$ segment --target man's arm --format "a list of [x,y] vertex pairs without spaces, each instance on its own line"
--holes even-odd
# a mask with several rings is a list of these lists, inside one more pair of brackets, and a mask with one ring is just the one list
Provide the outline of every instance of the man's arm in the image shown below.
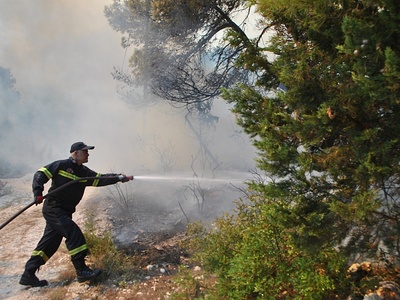
[[32,188],[34,196],[34,200],[36,204],[40,204],[43,200],[43,196],[42,196],[44,188],[44,184],[48,182],[50,178],[46,176],[41,167],[33,176]]

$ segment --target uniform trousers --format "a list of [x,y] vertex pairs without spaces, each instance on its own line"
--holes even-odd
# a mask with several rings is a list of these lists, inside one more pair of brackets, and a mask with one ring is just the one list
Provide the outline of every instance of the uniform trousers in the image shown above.
[[72,262],[75,266],[83,263],[88,251],[85,238],[81,230],[78,226],[72,219],[72,213],[60,207],[52,207],[45,205],[43,208],[43,215],[46,221],[46,226],[42,237],[33,252],[31,258],[26,262],[25,271],[29,274],[34,274],[38,270],[41,265],[43,265],[52,257],[59,247],[63,238],[65,238],[65,243],[71,257]]

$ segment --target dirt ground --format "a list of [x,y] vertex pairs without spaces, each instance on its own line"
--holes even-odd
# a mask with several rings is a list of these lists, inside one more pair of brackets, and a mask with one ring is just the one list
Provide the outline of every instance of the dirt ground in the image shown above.
[[[96,229],[100,232],[111,231],[115,243],[126,250],[143,247],[145,253],[159,253],[158,257],[153,256],[143,260],[138,280],[134,282],[103,282],[99,284],[87,283],[78,283],[75,279],[66,285],[60,274],[71,273],[73,269],[64,242],[53,257],[42,267],[37,275],[41,279],[46,279],[49,283],[48,287],[36,288],[28,288],[18,283],[26,262],[45,228],[40,206],[33,206],[0,230],[0,299],[106,299],[104,295],[118,299],[166,299],[178,288],[172,277],[184,259],[178,251],[178,241],[183,238],[187,222],[197,219],[210,220],[233,207],[233,200],[238,198],[242,192],[237,186],[229,182],[200,182],[163,181],[165,182],[148,181],[144,182],[135,181],[110,187],[88,188],[82,201],[78,206],[74,219],[82,228],[88,216],[92,216]],[[33,201],[31,190],[32,174],[19,178],[1,180],[0,204],[1,216],[0,223],[2,224],[17,212]],[[201,268],[197,266],[190,266],[192,273],[201,275]]]

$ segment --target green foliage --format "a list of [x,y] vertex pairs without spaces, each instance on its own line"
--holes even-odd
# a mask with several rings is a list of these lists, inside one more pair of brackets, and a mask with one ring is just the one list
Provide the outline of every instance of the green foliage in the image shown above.
[[[274,180],[266,184],[253,184],[251,188],[261,192],[265,198],[280,197],[289,209],[289,218],[298,230],[292,235],[306,248],[319,247],[346,246],[344,242],[351,231],[354,243],[348,243],[348,253],[368,255],[374,257],[381,240],[392,241],[385,245],[391,255],[397,255],[395,249],[399,246],[397,236],[387,225],[398,219],[399,177],[400,124],[397,120],[400,108],[398,84],[400,47],[397,41],[400,31],[396,23],[399,17],[394,1],[315,1],[314,5],[301,1],[282,1],[265,0],[257,2],[258,11],[265,17],[265,23],[273,25],[276,31],[269,41],[266,50],[274,52],[276,58],[267,68],[261,63],[254,64],[254,59],[241,61],[244,68],[249,61],[257,74],[264,74],[257,87],[241,85],[234,89],[224,90],[223,97],[234,106],[233,111],[238,117],[238,122],[254,139],[254,144],[259,150],[258,167]],[[287,92],[278,92],[277,82],[287,87]],[[237,44],[237,36],[232,36],[232,44]]]
[[[251,183],[249,203],[241,203],[235,216],[229,215],[216,221],[214,229],[207,232],[198,231],[199,258],[209,270],[219,275],[218,294],[234,299],[327,299],[349,295],[350,287],[346,282],[346,263],[359,257],[379,260],[379,249],[393,261],[397,261],[399,242],[399,176],[400,124],[397,117],[400,111],[398,80],[400,75],[399,16],[398,6],[392,1],[313,1],[314,5],[304,1],[284,1],[265,0],[257,2],[257,7],[265,19],[265,24],[274,26],[275,31],[265,49],[276,54],[273,61],[266,61],[263,51],[250,49],[253,56],[242,55],[236,62],[244,68],[251,66],[251,70],[260,76],[256,86],[242,84],[233,89],[225,89],[222,96],[233,105],[238,122],[252,138],[259,152],[258,166],[271,180]],[[240,36],[233,34],[229,37],[233,46],[240,45]],[[278,82],[288,89],[283,93],[277,89]]]
[[[222,42],[225,56],[216,56],[226,72],[230,68],[252,72],[253,85],[244,80],[232,89],[232,81],[217,86],[227,86],[222,95],[232,106],[238,122],[252,138],[258,150],[258,167],[270,179],[249,184],[249,203],[239,203],[236,215],[227,215],[216,222],[212,231],[197,225],[194,249],[198,250],[198,257],[208,269],[219,276],[218,297],[233,299],[328,299],[335,296],[344,297],[349,288],[345,282],[345,259],[379,259],[379,253],[384,252],[391,261],[398,261],[400,218],[400,121],[400,92],[399,88],[400,68],[400,12],[397,0],[376,0],[356,1],[253,0],[245,2],[257,9],[262,18],[259,22],[262,34],[256,40],[248,39],[241,27],[232,22],[232,8],[240,7],[242,1],[216,1],[204,10],[203,1],[179,2],[179,7],[169,6],[172,2],[156,1],[158,12],[155,18],[167,28],[177,22],[188,20],[187,15],[180,20],[176,11],[199,12],[191,30],[177,29],[182,35],[169,35],[166,44],[154,60],[156,70],[177,77],[170,81],[164,80],[169,76],[154,78],[170,87],[177,83],[197,82],[204,74],[195,63],[193,53],[203,53],[219,28],[226,28]],[[176,70],[184,71],[180,78],[172,70],[158,64],[161,56],[172,58],[171,49],[180,54],[174,57],[174,61],[183,62]],[[199,27],[207,34],[205,39],[197,35]],[[193,99],[193,94],[181,91],[186,98]],[[277,88],[280,84],[286,87],[284,92]],[[207,91],[196,85],[196,90]]]
[[296,246],[297,242],[294,237],[293,233],[296,229],[285,226],[286,221],[282,216],[282,203],[269,202],[254,198],[252,203],[238,203],[238,216],[228,215],[218,220],[213,229],[208,231],[199,224],[192,224],[190,232],[196,237],[192,243],[192,248],[196,249],[197,257],[210,272],[215,272],[219,278],[217,294],[232,299],[334,299],[337,295],[342,296],[349,287],[345,282],[345,262],[338,252],[331,248],[320,248],[313,252],[307,252]]
[[118,250],[112,239],[110,231],[101,235],[96,233],[93,219],[91,216],[86,220],[84,233],[91,257],[96,261],[96,266],[102,268],[107,277],[115,277],[122,282],[125,280],[131,280],[134,275],[138,273],[138,269],[133,262],[134,258],[128,256],[122,251]]
[[194,273],[184,265],[179,268],[179,272],[175,277],[174,275],[173,281],[177,284],[178,288],[170,295],[169,299],[173,300],[186,299],[206,299],[213,300],[219,299],[209,295],[209,292],[213,283],[212,276],[202,274],[205,272],[200,273],[196,272]]

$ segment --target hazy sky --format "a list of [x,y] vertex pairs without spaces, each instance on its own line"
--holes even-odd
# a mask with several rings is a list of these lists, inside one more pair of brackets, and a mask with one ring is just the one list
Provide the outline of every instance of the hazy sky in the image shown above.
[[[156,164],[157,157],[151,157],[151,149],[140,148],[138,140],[143,140],[161,147],[174,144],[180,161],[190,162],[190,152],[196,144],[181,118],[175,116],[171,109],[150,108],[146,110],[135,111],[120,100],[116,90],[117,83],[112,79],[111,73],[113,66],[126,67],[125,53],[120,45],[121,35],[113,31],[103,13],[104,6],[111,4],[113,0],[0,0],[0,66],[9,69],[16,80],[16,88],[21,94],[21,106],[20,113],[12,112],[20,121],[18,126],[0,151],[1,156],[6,155],[10,161],[32,160],[35,168],[53,160],[68,157],[69,147],[73,142],[81,140],[97,147],[91,153],[88,166],[97,171],[115,171],[133,174]],[[236,160],[252,161],[247,151],[228,144],[240,143],[240,147],[249,143],[231,137],[238,130],[233,115],[223,105],[219,128],[224,137],[216,139],[221,143],[219,155],[227,155],[228,149]]]

